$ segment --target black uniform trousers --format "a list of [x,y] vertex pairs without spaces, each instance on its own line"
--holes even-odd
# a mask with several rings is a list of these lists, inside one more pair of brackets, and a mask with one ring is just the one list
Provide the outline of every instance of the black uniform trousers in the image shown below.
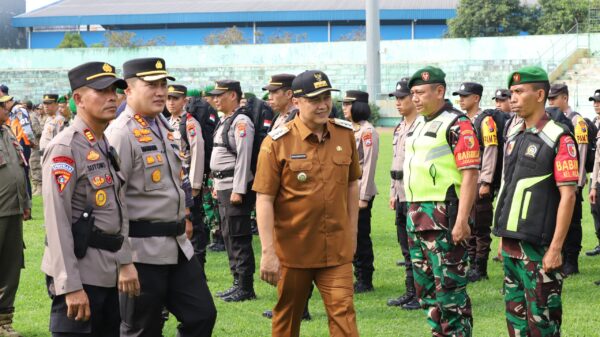
[[371,237],[371,213],[374,197],[368,202],[368,207],[359,210],[358,221],[357,244],[356,252],[353,259],[354,271],[357,280],[362,280],[370,283],[372,280],[372,275],[374,271],[374,260],[373,247]]
[[226,249],[228,255],[230,270],[235,280],[239,281],[239,286],[245,290],[253,290],[253,277],[255,270],[255,261],[252,243],[252,238],[250,214],[255,204],[255,194],[249,188],[247,194],[242,196],[242,203],[238,205],[232,205],[230,201],[232,190],[227,190],[217,191],[217,197],[219,205],[219,211],[221,222],[221,228]]
[[597,201],[596,204],[590,204],[591,211],[593,218],[594,222],[595,234],[597,238],[598,242],[598,245],[600,245],[600,201]]
[[400,245],[405,264],[406,282],[412,284],[414,283],[413,268],[409,249],[407,229],[406,230],[407,218],[408,206],[407,202],[401,202],[398,200],[396,200],[396,221],[397,239]]
[[192,225],[193,225],[193,232],[191,240],[190,240],[194,249],[194,253],[201,265],[203,270],[206,262],[206,249],[209,238],[209,232],[204,220],[205,215],[203,205],[203,197],[201,192],[199,195],[193,198],[194,204],[190,209]]
[[479,259],[487,260],[490,252],[490,248],[492,240],[491,235],[491,228],[493,220],[493,194],[482,197],[477,193],[476,199],[471,213],[472,225],[472,231],[471,236],[467,242],[467,246],[468,254],[472,261]]
[[89,300],[91,313],[90,320],[86,321],[77,321],[67,317],[67,307],[64,294],[55,297],[54,292],[53,278],[47,276],[46,278],[49,296],[52,300],[49,329],[53,337],[119,337],[119,327],[120,323],[118,291],[116,287],[102,287],[83,284],[83,288]]
[[570,263],[577,264],[577,258],[581,250],[582,236],[582,227],[581,223],[582,215],[582,201],[583,201],[581,189],[578,188],[576,196],[576,200],[571,221],[566,238],[564,244],[563,249],[563,253],[565,262]]
[[19,284],[21,270],[24,266],[23,219],[23,214],[0,217],[0,314],[9,314],[14,312],[14,306],[15,298]]
[[163,324],[161,314],[164,307],[179,320],[177,337],[190,337],[211,336],[217,314],[215,306],[200,264],[195,255],[188,261],[183,252],[179,251],[178,263],[171,265],[159,265],[135,263],[141,287],[141,295],[136,297],[131,297],[123,293],[119,294],[121,318],[121,337],[162,337],[161,328]]

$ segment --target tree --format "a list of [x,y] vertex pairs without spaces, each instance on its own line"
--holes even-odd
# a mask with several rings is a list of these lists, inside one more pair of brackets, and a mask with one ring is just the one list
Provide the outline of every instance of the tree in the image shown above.
[[449,20],[447,37],[464,38],[490,36],[506,36],[517,35],[526,28],[525,25],[526,7],[522,5],[520,0],[460,0],[457,10],[457,14],[455,18]]
[[287,31],[276,31],[278,32],[274,34],[270,36],[269,35],[268,42],[274,44],[278,43],[284,43],[305,42],[309,39],[306,33],[299,34],[295,34]]
[[559,34],[568,32],[577,22],[581,25],[580,29],[584,31],[587,24],[589,0],[539,0],[538,5],[536,9],[539,13],[539,19],[536,26],[535,34]]
[[57,47],[58,48],[86,48],[87,46],[81,36],[78,32],[66,32],[62,41],[61,42]]
[[101,43],[93,44],[92,47],[103,47],[126,48],[132,48],[144,46],[150,46],[167,45],[165,36],[157,36],[151,39],[145,41],[144,39],[140,38],[136,38],[136,33],[127,31],[109,31],[104,34],[104,39]]
[[338,40],[339,41],[365,41],[366,39],[366,28],[363,26],[348,33],[341,36]]
[[217,33],[212,33],[206,36],[204,40],[206,44],[211,45],[220,45],[243,44],[248,43],[246,39],[243,35],[243,32],[235,26],[234,26]]

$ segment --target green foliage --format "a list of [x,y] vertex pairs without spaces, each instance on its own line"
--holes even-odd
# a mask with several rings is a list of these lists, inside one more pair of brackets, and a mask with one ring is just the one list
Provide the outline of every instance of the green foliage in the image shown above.
[[526,7],[522,6],[520,0],[460,0],[457,10],[457,16],[448,22],[448,37],[457,38],[462,38],[492,36],[506,36],[517,35],[526,28],[526,17],[527,11]]
[[109,31],[104,34],[104,39],[101,43],[93,44],[92,47],[100,47],[123,48],[133,48],[145,46],[154,46],[167,45],[165,36],[157,36],[153,38],[148,40],[144,40],[143,38],[137,38],[136,33],[127,31]]
[[[376,127],[381,117],[380,112],[380,107],[373,103],[369,103],[369,106],[371,110],[371,115],[368,121]],[[336,117],[339,118],[345,119],[344,115],[343,114],[343,107],[342,102],[339,98],[335,98],[333,101],[333,105],[337,111]]]
[[204,40],[207,45],[225,45],[240,44],[244,44],[248,43],[247,39],[243,36],[243,32],[235,26],[224,30],[220,32],[212,33],[206,36]]
[[58,48],[86,48],[87,46],[81,36],[78,32],[66,32],[62,41],[61,42],[57,47]]
[[346,34],[344,34],[337,40],[340,41],[365,41],[366,39],[366,29],[364,26],[350,32]]
[[297,34],[292,33],[287,31],[277,31],[276,33],[268,37],[268,43],[276,44],[277,43],[291,43],[306,42],[308,39],[307,33]]
[[568,32],[576,23],[579,23],[581,30],[585,30],[585,26],[588,18],[588,11],[590,3],[588,0],[539,0],[538,5],[534,10],[538,12],[539,20],[536,20],[537,26],[534,34],[559,34]]

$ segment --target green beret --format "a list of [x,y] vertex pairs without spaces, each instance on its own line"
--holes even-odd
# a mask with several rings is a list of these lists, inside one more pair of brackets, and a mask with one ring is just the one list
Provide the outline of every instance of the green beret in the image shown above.
[[72,113],[76,115],[77,109],[75,102],[73,98],[70,98],[69,102],[69,106]]
[[549,82],[549,80],[547,72],[541,68],[536,66],[526,66],[510,74],[508,78],[508,86],[509,88],[513,85],[523,84],[528,83],[532,83]]
[[431,84],[437,83],[445,85],[446,84],[445,79],[446,74],[439,68],[432,66],[426,66],[413,74],[409,81],[408,85],[409,89],[416,85]]
[[215,90],[215,86],[213,85],[208,85],[203,89],[202,94],[203,97],[207,96],[211,96],[210,93],[211,91]]
[[57,103],[66,103],[66,97],[64,96],[60,96],[57,101]]
[[262,100],[264,101],[268,101],[269,97],[269,92],[267,92],[263,95]]
[[245,94],[244,92],[242,97],[246,99],[255,98],[256,98],[256,95],[254,93],[246,92]]
[[196,89],[189,89],[191,90],[187,90],[187,97],[200,97],[200,90]]
[[124,94],[124,89],[118,88],[116,90],[117,95],[118,94]]

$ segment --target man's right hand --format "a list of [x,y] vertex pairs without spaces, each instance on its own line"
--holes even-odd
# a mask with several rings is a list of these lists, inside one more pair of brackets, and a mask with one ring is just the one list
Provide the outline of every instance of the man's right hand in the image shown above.
[[389,205],[390,209],[395,210],[396,204],[396,198],[390,198],[389,201]]
[[89,321],[91,314],[89,300],[87,295],[83,289],[76,291],[72,292],[65,295],[65,299],[67,306],[67,317],[70,319],[74,319],[77,321]]
[[589,194],[589,199],[591,204],[595,204],[596,203],[596,199],[597,189],[595,188],[591,188]]
[[278,258],[274,252],[267,253],[263,252],[261,257],[260,270],[260,276],[262,280],[274,286],[276,286],[279,280],[280,276],[280,262]]

